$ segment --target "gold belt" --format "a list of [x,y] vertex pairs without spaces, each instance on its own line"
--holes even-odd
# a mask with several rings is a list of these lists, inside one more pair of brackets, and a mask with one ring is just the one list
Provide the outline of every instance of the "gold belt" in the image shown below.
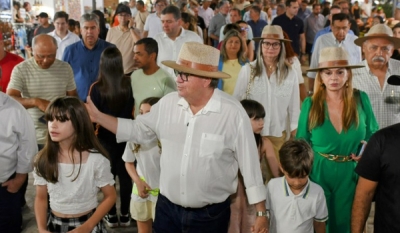
[[353,161],[351,157],[350,156],[334,155],[330,154],[326,154],[319,152],[318,152],[320,155],[331,161],[340,162],[346,162]]

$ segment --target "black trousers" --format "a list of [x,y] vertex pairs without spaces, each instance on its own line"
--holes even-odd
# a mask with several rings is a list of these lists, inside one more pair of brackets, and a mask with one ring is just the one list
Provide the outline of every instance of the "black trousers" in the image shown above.
[[[21,200],[21,188],[15,193],[11,193],[7,191],[7,187],[3,187],[2,188],[0,184],[0,232],[17,233],[21,232],[22,221]],[[9,180],[15,177],[15,174],[8,179]]]

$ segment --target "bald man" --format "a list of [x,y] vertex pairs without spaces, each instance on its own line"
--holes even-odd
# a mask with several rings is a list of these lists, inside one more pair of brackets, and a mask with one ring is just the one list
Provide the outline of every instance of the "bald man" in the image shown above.
[[7,94],[14,98],[26,108],[33,119],[35,127],[37,142],[40,148],[44,144],[47,131],[47,125],[41,120],[45,110],[50,102],[58,97],[71,96],[77,96],[76,87],[72,69],[68,63],[56,59],[57,47],[57,42],[51,35],[42,34],[33,38],[32,46],[33,52],[33,57],[21,63],[14,68],[11,75],[11,79],[7,89]]

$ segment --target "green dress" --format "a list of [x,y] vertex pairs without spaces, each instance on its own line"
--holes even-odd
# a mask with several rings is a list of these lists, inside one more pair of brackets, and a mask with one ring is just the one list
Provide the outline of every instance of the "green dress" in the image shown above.
[[325,120],[322,125],[316,127],[310,131],[308,128],[308,118],[312,103],[310,96],[303,101],[296,137],[305,139],[311,146],[314,152],[314,161],[312,170],[310,175],[310,179],[321,186],[324,190],[328,208],[329,218],[327,222],[327,233],[350,233],[351,229],[351,210],[358,177],[354,171],[356,165],[355,161],[339,162],[329,160],[318,153],[337,155],[351,155],[351,153],[357,154],[362,140],[368,141],[372,134],[378,130],[378,124],[376,120],[368,97],[366,93],[355,90],[354,94],[355,98],[359,99],[357,108],[359,119],[359,123],[358,128],[353,124],[347,132],[338,133],[329,119],[327,108],[325,110]]

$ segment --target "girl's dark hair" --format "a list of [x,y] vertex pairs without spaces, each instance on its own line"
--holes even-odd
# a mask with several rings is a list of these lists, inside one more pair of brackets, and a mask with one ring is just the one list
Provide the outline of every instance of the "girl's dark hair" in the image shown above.
[[140,105],[145,104],[150,104],[148,105],[152,106],[158,102],[161,98],[157,97],[149,97],[143,100],[142,101],[140,104]]
[[98,81],[95,85],[96,85],[98,89],[101,96],[102,105],[106,105],[110,109],[112,113],[117,115],[125,106],[127,101],[132,94],[130,78],[125,76],[123,66],[122,56],[118,48],[114,47],[108,47],[102,52],[100,60],[100,67]]
[[[247,113],[250,119],[255,118],[253,119],[258,119],[266,117],[265,116],[265,110],[263,106],[263,105],[256,101],[255,100],[245,99],[246,100],[242,100],[241,103],[243,107]],[[257,146],[260,147],[262,146],[262,136],[259,134],[254,134]]]
[[[94,133],[94,129],[88,113],[85,106],[82,101],[75,97],[60,97],[53,101],[46,109],[44,117],[47,122],[56,120],[62,122],[70,121],[75,132],[69,150],[71,154],[76,150],[78,151],[80,155],[78,172],[72,181],[75,181],[79,175],[82,163],[82,152],[87,151],[100,153],[108,159],[108,153],[101,145]],[[52,141],[49,133],[47,133],[46,142],[44,147],[38,154],[37,158],[34,163],[37,175],[42,177],[47,181],[53,183],[57,183],[59,174],[58,171],[58,156],[60,152],[60,147],[58,142]],[[71,175],[74,173],[75,167],[75,161],[73,155],[71,159],[74,166]]]

